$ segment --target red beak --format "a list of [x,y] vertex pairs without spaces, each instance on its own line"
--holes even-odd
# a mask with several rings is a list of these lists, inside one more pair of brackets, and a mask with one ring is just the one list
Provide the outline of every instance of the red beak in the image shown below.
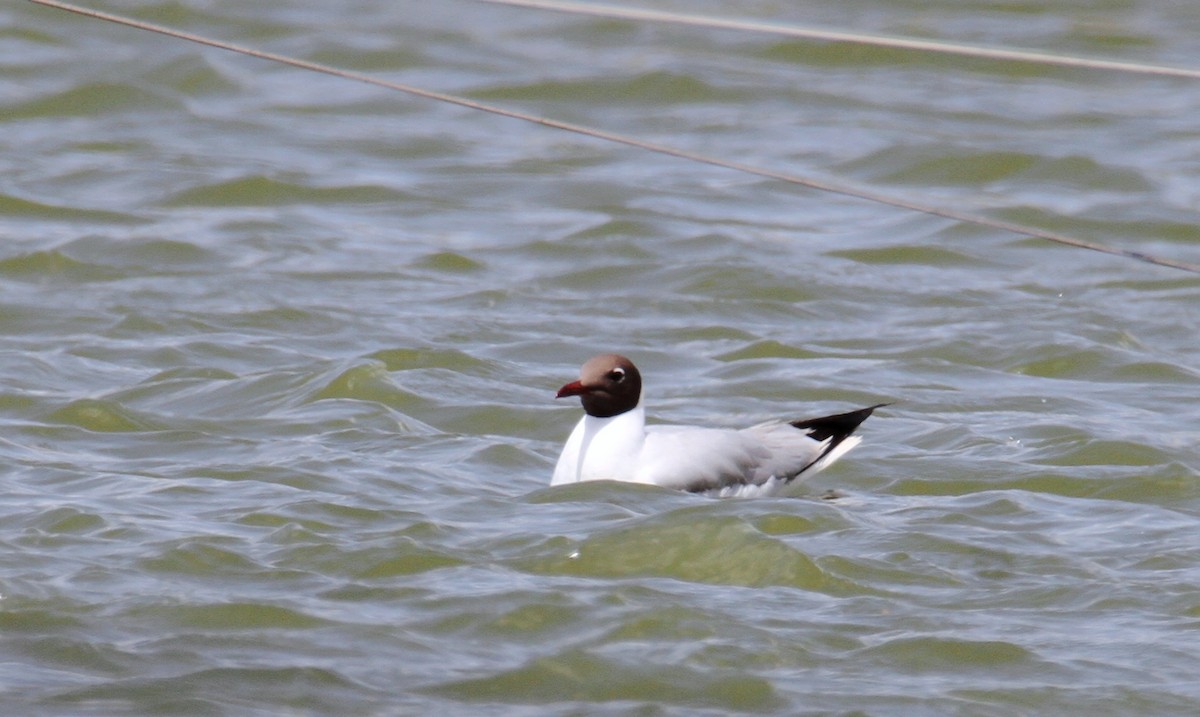
[[561,387],[556,394],[556,398],[582,395],[590,392],[590,389],[584,386],[581,382],[577,380]]

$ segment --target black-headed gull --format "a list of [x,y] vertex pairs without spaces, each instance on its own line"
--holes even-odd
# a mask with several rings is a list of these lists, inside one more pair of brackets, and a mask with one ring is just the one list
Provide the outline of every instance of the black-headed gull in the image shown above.
[[862,440],[851,433],[881,404],[846,413],[805,420],[768,422],[740,430],[668,425],[645,425],[645,411],[641,403],[642,381],[639,371],[628,358],[611,353],[594,357],[583,365],[579,379],[563,386],[555,397],[580,396],[585,413],[567,440],[554,472],[551,485],[603,479],[655,485],[721,497],[750,497],[782,493],[799,475],[815,473],[832,464]]

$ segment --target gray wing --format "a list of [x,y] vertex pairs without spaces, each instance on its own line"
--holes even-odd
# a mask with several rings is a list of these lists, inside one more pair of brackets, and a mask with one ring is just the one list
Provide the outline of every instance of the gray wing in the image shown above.
[[836,454],[828,450],[833,442],[829,437],[819,441],[812,433],[787,422],[769,422],[744,429],[740,432],[752,436],[761,443],[769,457],[760,463],[753,482],[761,483],[773,478],[789,481],[812,468],[814,472],[828,465],[860,441],[856,437],[844,438],[840,441],[845,447],[839,446]]
[[712,429],[680,426],[649,426],[636,480],[682,490],[727,495],[767,494],[774,492],[801,474],[815,473],[830,465],[862,441],[852,433],[875,409],[888,404],[879,404],[846,413],[789,422],[774,421],[739,430]]
[[[772,451],[752,429],[741,431],[678,426],[648,426],[637,481],[694,492],[702,492],[730,486],[762,483],[770,478],[770,472],[763,467],[773,464]],[[792,433],[798,436],[804,435],[789,426]]]

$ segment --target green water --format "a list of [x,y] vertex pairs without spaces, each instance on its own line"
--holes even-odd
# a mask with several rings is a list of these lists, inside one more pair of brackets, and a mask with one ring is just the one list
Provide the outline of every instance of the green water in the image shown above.
[[[14,3],[0,11],[0,687],[0,713],[18,715],[1088,715],[1191,715],[1200,712],[1200,535],[1199,279],[1188,274],[738,175]],[[242,4],[219,0],[107,7],[203,34],[754,164],[842,179],[1154,254],[1199,262],[1200,83],[901,53],[456,3]],[[862,426],[863,445],[809,483],[804,498],[722,502],[633,485],[547,487],[554,460],[580,410],[552,394],[598,351],[622,351],[639,362],[652,420],[734,426],[894,401]],[[1200,12],[1185,3],[853,3],[690,3],[682,10],[1184,65],[1200,55]]]

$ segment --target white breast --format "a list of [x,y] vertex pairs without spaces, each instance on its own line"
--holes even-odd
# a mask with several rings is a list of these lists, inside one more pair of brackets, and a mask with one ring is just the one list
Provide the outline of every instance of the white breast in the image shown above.
[[636,474],[646,437],[643,408],[639,407],[610,418],[601,418],[585,415],[574,428],[563,449],[553,474],[551,486],[591,480],[637,481]]

